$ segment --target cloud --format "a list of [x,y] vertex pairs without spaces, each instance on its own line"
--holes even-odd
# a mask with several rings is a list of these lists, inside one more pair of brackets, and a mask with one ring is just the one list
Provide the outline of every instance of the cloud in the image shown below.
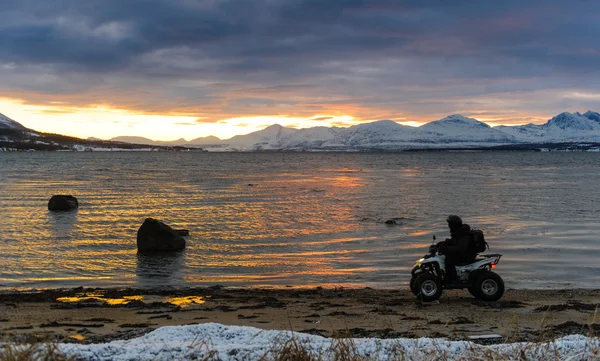
[[[77,1],[6,0],[0,17],[0,95],[18,97],[29,102],[42,103],[59,100],[70,106],[108,105],[144,113],[182,114],[198,117],[200,123],[214,123],[231,117],[287,114],[291,116],[313,117],[317,114],[349,114],[363,119],[404,118],[434,119],[439,114],[469,111],[474,106],[499,114],[515,108],[535,114],[545,110],[550,117],[558,106],[581,105],[598,108],[598,98],[578,97],[570,103],[560,92],[599,94],[600,25],[595,16],[600,10],[600,3],[589,1],[487,1],[297,0],[215,1],[161,0],[135,1],[99,0]],[[546,89],[554,98],[542,99],[535,94]]]

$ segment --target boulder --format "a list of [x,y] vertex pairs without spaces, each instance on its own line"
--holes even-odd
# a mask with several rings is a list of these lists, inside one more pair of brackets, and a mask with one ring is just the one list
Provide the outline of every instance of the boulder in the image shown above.
[[78,202],[77,198],[70,195],[53,195],[48,203],[48,210],[53,211],[68,211],[73,210],[78,208]]
[[137,245],[139,253],[151,253],[176,251],[185,249],[186,241],[180,234],[180,233],[164,223],[152,218],[147,218],[137,232]]

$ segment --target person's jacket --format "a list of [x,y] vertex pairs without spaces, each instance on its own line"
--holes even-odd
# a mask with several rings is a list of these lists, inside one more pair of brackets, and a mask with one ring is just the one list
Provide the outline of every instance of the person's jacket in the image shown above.
[[472,238],[470,225],[464,224],[455,230],[451,230],[451,238],[438,243],[438,248],[443,254],[452,255],[459,258],[464,261],[469,261],[475,258],[476,253],[471,244]]

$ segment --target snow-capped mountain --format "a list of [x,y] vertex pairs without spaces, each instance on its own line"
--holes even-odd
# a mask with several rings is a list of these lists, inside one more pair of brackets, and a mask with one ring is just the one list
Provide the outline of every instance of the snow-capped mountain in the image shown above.
[[414,138],[419,132],[416,128],[402,125],[390,120],[383,120],[362,124],[339,130],[332,138],[325,141],[322,146],[329,148],[339,148],[341,149],[350,147],[359,149],[367,147],[376,148],[385,147],[391,144],[396,144],[409,141]]
[[562,130],[572,132],[585,131],[600,130],[600,123],[597,122],[577,112],[573,114],[567,112],[563,112],[549,120],[544,126],[544,128],[550,131]]
[[0,114],[0,128],[7,129],[24,130],[28,129],[19,123],[7,117],[1,113]]
[[325,128],[321,127],[296,130],[275,125],[260,131],[221,141],[221,150],[264,150],[268,149],[291,150],[303,149],[308,150],[400,150],[404,149],[489,147],[514,144],[586,142],[600,142],[600,114],[589,111],[583,114],[577,113],[561,113],[542,125],[529,124],[521,126],[504,126],[492,127],[480,121],[457,114],[416,127],[405,126],[389,120],[378,121],[352,126],[348,128]]
[[323,143],[335,137],[341,128],[334,127],[330,128],[324,127],[314,127],[312,128],[300,129],[285,136],[282,140],[282,145],[287,149],[310,149],[322,147]]
[[274,124],[262,130],[245,135],[234,136],[234,137],[224,142],[229,145],[235,150],[256,150],[279,149],[285,148],[283,145],[283,140],[288,136],[298,131],[297,129],[290,128],[286,128],[278,124]]
[[587,118],[595,121],[599,123],[600,125],[600,115],[599,113],[589,110],[582,115]]
[[419,129],[436,137],[438,142],[471,142],[494,143],[510,143],[515,141],[514,136],[503,132],[484,123],[472,118],[465,117],[459,114],[455,114],[439,120],[422,125]]
[[517,141],[523,143],[560,142],[596,142],[600,141],[600,114],[592,111],[588,111],[582,115],[578,112],[574,113],[563,112],[552,118],[546,123],[541,125],[529,124],[521,126],[499,126],[495,128],[507,134],[514,136]]
[[509,135],[513,136],[516,142],[520,142],[524,143],[531,142],[535,143],[543,141],[544,134],[544,130],[542,125],[538,125],[530,123],[525,125],[519,126],[498,126],[493,129],[495,129]]
[[600,140],[600,124],[594,120],[582,115],[579,113],[570,113],[564,112],[549,120],[546,124],[543,125],[544,135],[543,135],[546,139],[559,141],[570,141],[574,142],[581,141],[596,141]]

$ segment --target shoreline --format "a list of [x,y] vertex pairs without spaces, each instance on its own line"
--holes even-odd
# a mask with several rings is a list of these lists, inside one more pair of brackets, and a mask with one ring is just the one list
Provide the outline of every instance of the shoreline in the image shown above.
[[355,337],[400,338],[434,337],[455,340],[468,340],[475,336],[496,335],[493,339],[487,337],[487,342],[544,341],[569,334],[600,335],[600,289],[524,290],[509,288],[498,302],[485,302],[476,300],[465,290],[446,290],[438,302],[420,303],[407,289],[333,288],[274,289],[268,288],[234,288],[215,286],[210,287],[141,289],[131,288],[86,288],[58,289],[34,291],[0,291],[0,339],[19,342],[47,342],[101,343],[138,337],[160,327],[214,322],[226,325],[250,326],[268,330],[289,330],[329,337],[350,336]]

